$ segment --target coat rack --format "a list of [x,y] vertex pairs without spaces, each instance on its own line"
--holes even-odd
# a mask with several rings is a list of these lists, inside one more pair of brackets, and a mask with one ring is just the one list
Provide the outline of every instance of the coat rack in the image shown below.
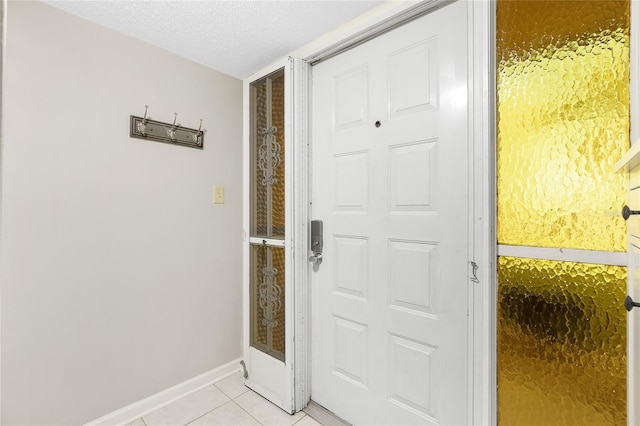
[[200,119],[200,125],[198,129],[189,128],[178,125],[176,123],[178,113],[175,113],[173,123],[171,124],[148,119],[147,117],[148,105],[145,105],[145,112],[143,117],[130,115],[130,137],[149,140],[202,149],[203,143],[204,130],[202,130],[202,119]]

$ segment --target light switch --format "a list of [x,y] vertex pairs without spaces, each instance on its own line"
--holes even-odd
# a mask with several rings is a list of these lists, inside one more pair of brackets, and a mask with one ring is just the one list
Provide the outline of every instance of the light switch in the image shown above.
[[224,186],[220,185],[215,185],[213,188],[213,203],[216,204],[224,204]]

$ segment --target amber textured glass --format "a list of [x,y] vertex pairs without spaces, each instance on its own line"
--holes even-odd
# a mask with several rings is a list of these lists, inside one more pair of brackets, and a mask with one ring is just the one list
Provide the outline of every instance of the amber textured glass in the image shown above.
[[630,7],[628,1],[517,1],[499,0],[497,4],[498,172],[498,240],[500,244],[587,249],[613,251],[626,251],[626,235],[620,213],[626,197],[625,176],[613,174],[613,165],[629,147],[629,23]]
[[[626,252],[626,228],[620,212],[626,198],[626,176],[614,173],[613,166],[629,147],[629,1],[529,1],[497,0],[497,147],[498,243],[502,245]],[[498,424],[502,425],[626,425],[626,316],[623,306],[626,287],[626,267],[510,257],[499,257],[498,264]]]
[[626,288],[626,267],[507,257],[500,257],[498,264],[499,293],[498,298],[498,424],[504,425],[626,425],[626,317],[623,305]]
[[276,171],[275,182],[272,187],[272,198],[273,202],[272,213],[272,235],[277,238],[284,238],[285,216],[285,164],[284,157],[285,153],[284,132],[285,131],[284,124],[284,73],[283,73],[272,79],[272,124],[277,129],[275,135],[276,140],[280,147],[280,163]]
[[253,109],[252,143],[253,157],[253,178],[252,193],[253,191],[252,204],[253,224],[252,235],[261,236],[267,236],[268,220],[268,195],[267,186],[262,184],[263,176],[259,167],[258,162],[259,155],[258,150],[262,140],[261,130],[267,128],[267,85],[266,78],[253,84]]
[[251,315],[251,346],[276,358],[284,361],[285,339],[285,252],[283,248],[260,245],[251,245],[250,265],[251,269],[250,287]]
[[278,238],[284,238],[285,218],[285,186],[284,93],[284,72],[281,71],[252,83],[252,171],[253,175],[252,196],[252,235],[257,237]]
[[250,265],[251,271],[250,282],[251,323],[250,332],[251,346],[276,358],[284,361],[285,341],[285,251],[277,240],[283,240],[285,236],[285,128],[284,69],[251,83],[251,161],[252,165],[251,206],[251,233],[252,243],[259,239],[260,244],[251,244]]

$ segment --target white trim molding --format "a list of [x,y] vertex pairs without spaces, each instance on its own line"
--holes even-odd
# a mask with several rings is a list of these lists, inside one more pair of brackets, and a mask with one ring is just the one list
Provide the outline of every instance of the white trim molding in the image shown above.
[[228,363],[183,382],[141,400],[128,405],[111,413],[89,422],[85,425],[102,426],[125,425],[142,417],[147,414],[212,384],[236,372],[241,371],[240,357]]
[[564,261],[581,263],[598,264],[618,266],[627,266],[628,260],[627,252],[614,252],[576,249],[556,248],[550,248],[523,246],[498,245],[498,256],[504,256],[537,259],[559,261]]
[[640,38],[637,31],[640,30],[640,2],[633,0],[630,6],[630,89],[630,138],[631,144],[635,144],[640,137],[640,105],[640,99],[637,98],[640,96],[640,49],[638,45]]
[[[640,2],[632,0],[630,7],[630,121],[630,138],[632,146],[632,150],[636,150],[640,144],[638,140],[640,136],[640,40],[639,32],[640,28]],[[628,315],[627,326],[627,421],[629,425],[639,424],[640,418],[640,413],[636,412],[637,404],[633,403],[638,399],[638,383],[636,383],[637,371],[638,366],[634,363],[638,356],[634,347],[634,339],[638,338],[637,329],[634,321]],[[634,246],[639,247],[640,240],[628,233],[629,239],[627,258],[629,263],[628,272],[627,294],[634,296],[635,284],[636,259],[634,255]]]
[[495,19],[496,0],[471,0],[469,4],[468,24],[469,66],[469,121],[472,144],[469,189],[473,204],[472,217],[469,222],[472,230],[470,245],[470,257],[478,266],[477,275],[478,283],[472,284],[469,316],[473,340],[469,345],[472,355],[473,386],[471,402],[472,406],[470,424],[479,425],[497,425],[497,319],[496,298],[497,293],[496,194],[496,98]]
[[310,295],[308,284],[308,256],[309,238],[308,234],[310,189],[309,182],[309,152],[307,127],[309,106],[310,68],[306,61],[290,57],[289,62],[291,69],[291,80],[286,84],[290,91],[290,104],[292,108],[293,164],[293,181],[294,215],[293,224],[294,228],[292,246],[296,248],[294,252],[294,263],[293,280],[295,284],[294,293],[294,302],[295,308],[293,322],[295,341],[295,345],[293,349],[294,367],[292,380],[293,386],[294,410],[299,411],[306,407],[310,399],[310,356],[311,352]]

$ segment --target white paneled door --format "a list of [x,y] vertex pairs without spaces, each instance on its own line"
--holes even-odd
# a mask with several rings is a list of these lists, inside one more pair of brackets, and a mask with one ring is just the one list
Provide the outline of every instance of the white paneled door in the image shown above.
[[324,220],[324,261],[312,271],[312,399],[353,424],[436,424],[459,425],[468,423],[469,389],[468,311],[469,181],[468,176],[467,3],[460,1],[442,8],[313,67],[312,158],[312,219]]

